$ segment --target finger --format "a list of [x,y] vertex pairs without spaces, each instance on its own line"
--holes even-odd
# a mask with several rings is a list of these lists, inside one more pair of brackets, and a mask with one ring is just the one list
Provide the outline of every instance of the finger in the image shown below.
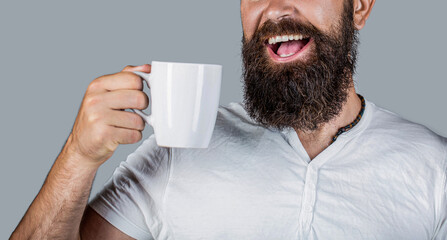
[[137,130],[133,130],[124,128],[115,127],[114,130],[114,135],[113,133],[115,143],[120,144],[132,144],[137,142],[140,141],[142,137],[142,133],[141,132]]
[[139,90],[117,90],[105,93],[104,94],[104,102],[108,108],[119,110],[117,109],[138,109],[142,110],[147,108],[149,103],[148,96],[143,92]]
[[130,112],[122,111],[109,111],[107,114],[106,120],[106,124],[116,127],[129,129],[132,130],[136,130],[140,131],[144,130],[145,124],[143,120],[138,114]]
[[143,83],[141,77],[133,73],[129,72],[120,72],[115,74],[105,75],[100,77],[96,79],[90,84],[89,89],[90,92],[101,92],[112,91],[122,89],[126,89],[143,90]]
[[152,72],[151,71],[151,65],[149,64],[142,64],[144,65],[136,66],[129,65],[123,68],[122,72],[131,72],[138,71],[148,73]]

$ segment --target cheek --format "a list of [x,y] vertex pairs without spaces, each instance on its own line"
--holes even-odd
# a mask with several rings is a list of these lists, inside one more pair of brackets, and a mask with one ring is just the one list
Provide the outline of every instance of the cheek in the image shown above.
[[262,16],[262,8],[259,4],[255,3],[251,3],[249,4],[241,4],[241,19],[244,35],[247,40],[251,39],[257,28],[260,22],[260,20]]
[[242,26],[243,24],[243,35],[244,33],[245,40],[250,40],[254,34],[255,30],[256,32],[256,27],[254,25],[252,21],[248,20],[244,21],[243,20]]
[[243,32],[245,40],[247,41],[251,40],[251,39],[254,34],[254,32],[257,30],[252,26],[254,25],[249,23],[249,22],[245,22],[247,23],[243,24]]
[[335,23],[337,22],[340,17],[343,7],[343,1],[345,0],[340,1],[326,0],[319,0],[315,1],[302,1],[307,3],[302,5],[302,10],[307,13],[306,16],[310,23],[320,30],[324,32],[329,32],[333,28]]

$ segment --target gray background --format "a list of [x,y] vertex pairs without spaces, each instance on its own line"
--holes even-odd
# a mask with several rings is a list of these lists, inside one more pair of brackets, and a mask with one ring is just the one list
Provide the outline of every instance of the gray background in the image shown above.
[[[85,90],[89,83],[98,76],[119,71],[126,65],[139,65],[155,60],[170,61],[215,63],[224,65],[221,104],[242,100],[240,77],[240,40],[242,35],[239,10],[239,1],[180,1],[119,1],[113,0],[43,1],[2,1],[0,7],[0,149],[2,194],[0,208],[0,239],[7,239],[38,192],[52,164],[70,132]],[[447,112],[445,105],[447,40],[444,12],[447,7],[447,1],[378,1],[365,29],[361,31],[361,41],[358,73],[355,77],[358,91],[368,99],[413,121],[424,124],[441,135],[447,136]],[[114,156],[99,169],[93,188],[92,197],[101,188],[119,162],[125,159],[139,144],[119,146]],[[153,132],[149,126],[144,133],[144,139]]]

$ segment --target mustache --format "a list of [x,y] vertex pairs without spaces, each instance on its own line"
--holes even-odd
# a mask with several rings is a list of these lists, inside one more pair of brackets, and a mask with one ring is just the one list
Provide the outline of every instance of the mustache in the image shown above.
[[[307,38],[320,39],[323,35],[316,27],[311,24],[298,21],[288,18],[275,22],[270,19],[263,23],[261,27],[256,30],[252,37],[251,42],[264,43],[271,37],[276,36],[289,35],[300,34]],[[244,42],[247,41],[244,35]]]

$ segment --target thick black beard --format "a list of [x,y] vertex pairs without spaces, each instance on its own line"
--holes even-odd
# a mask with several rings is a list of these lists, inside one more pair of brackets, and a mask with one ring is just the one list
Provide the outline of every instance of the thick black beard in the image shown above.
[[[338,115],[347,99],[348,89],[353,85],[352,76],[355,71],[358,41],[358,33],[354,27],[352,15],[353,10],[352,1],[346,1],[344,13],[336,28],[328,34],[323,33],[310,24],[302,24],[289,19],[282,20],[277,23],[270,21],[265,22],[261,28],[257,30],[250,41],[246,41],[244,35],[242,49],[244,89],[244,107],[252,119],[264,126],[281,130],[287,127],[291,127],[304,131],[313,131],[318,129],[321,124],[328,122]],[[309,57],[303,61],[282,64],[274,63],[267,54],[265,43],[266,37],[298,33],[311,37],[314,41],[316,47]]]

